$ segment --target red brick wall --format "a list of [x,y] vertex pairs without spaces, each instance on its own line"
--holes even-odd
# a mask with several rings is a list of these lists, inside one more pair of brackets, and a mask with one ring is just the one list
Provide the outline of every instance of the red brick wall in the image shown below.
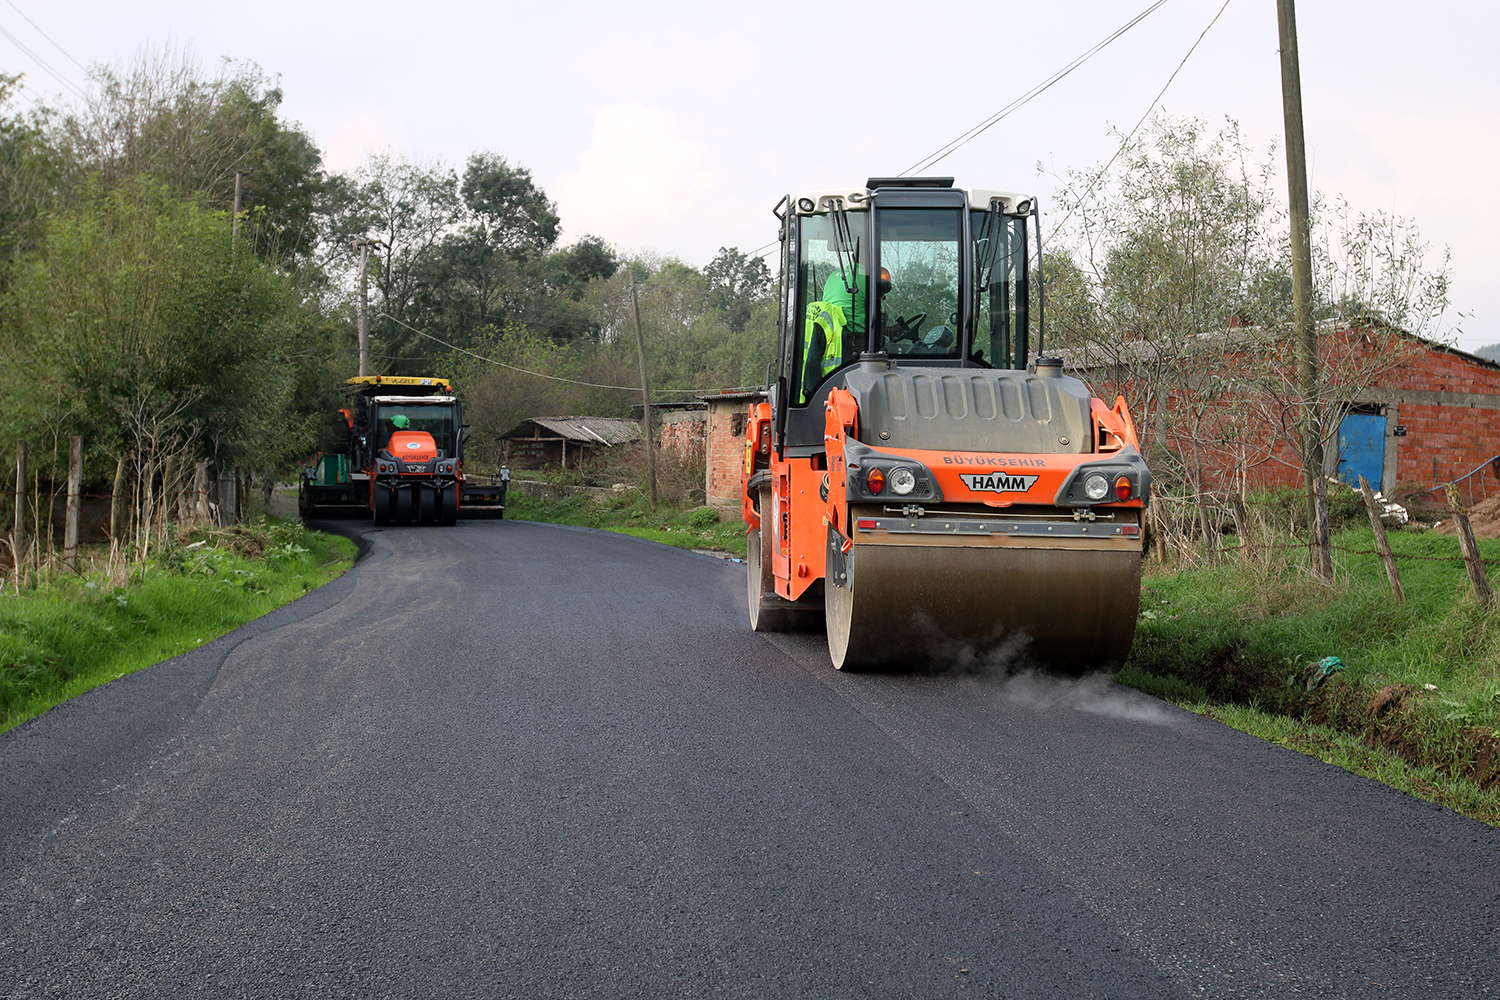
[[[1360,392],[1354,402],[1385,406],[1388,441],[1394,440],[1396,483],[1430,487],[1458,479],[1500,454],[1500,407],[1485,405],[1494,401],[1401,401],[1402,392],[1466,394],[1500,397],[1500,367],[1424,345],[1378,381],[1378,386]],[[1299,485],[1296,461],[1280,427],[1264,422],[1260,427],[1241,427],[1240,445],[1234,452],[1204,453],[1206,486],[1214,490]],[[1224,417],[1206,416],[1200,449],[1233,436],[1226,431],[1226,420],[1243,420],[1242,416],[1229,417],[1226,409]],[[1329,350],[1363,350],[1356,330],[1320,335]],[[1167,446],[1184,451],[1192,446],[1190,432],[1179,425],[1167,428],[1161,439]],[[1128,385],[1124,391],[1133,413],[1141,414],[1137,396]],[[1487,488],[1493,494],[1500,486],[1500,473],[1483,473],[1496,481]],[[1398,425],[1407,428],[1405,437],[1390,437]],[[1100,384],[1095,391],[1108,392],[1111,387]],[[1229,356],[1225,366],[1232,366],[1236,358]],[[1390,468],[1386,468],[1387,483],[1392,481]]]
[[709,400],[708,411],[708,428],[705,491],[708,505],[739,507],[744,457],[744,441],[746,421],[751,403],[749,399]]
[[685,454],[701,449],[705,442],[706,417],[704,410],[689,410],[685,411],[669,411],[662,414],[658,437],[659,445],[663,450],[673,448]]

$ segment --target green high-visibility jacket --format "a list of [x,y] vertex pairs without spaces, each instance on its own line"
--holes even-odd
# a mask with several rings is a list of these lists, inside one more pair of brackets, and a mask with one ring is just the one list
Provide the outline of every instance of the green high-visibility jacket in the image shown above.
[[803,376],[799,385],[798,404],[805,404],[812,390],[843,364],[845,352],[845,329],[848,324],[847,314],[842,306],[834,302],[818,301],[809,303],[804,329],[803,360]]

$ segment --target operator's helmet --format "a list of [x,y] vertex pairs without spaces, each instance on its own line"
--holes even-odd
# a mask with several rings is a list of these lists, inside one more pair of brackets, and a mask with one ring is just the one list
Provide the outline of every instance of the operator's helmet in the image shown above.
[[396,429],[403,430],[410,428],[410,420],[405,414],[396,414],[392,419],[392,424]]

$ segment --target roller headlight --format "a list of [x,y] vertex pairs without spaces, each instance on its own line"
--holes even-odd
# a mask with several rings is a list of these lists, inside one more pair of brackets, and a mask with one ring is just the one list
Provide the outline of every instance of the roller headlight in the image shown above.
[[1088,475],[1084,483],[1084,493],[1090,499],[1096,501],[1102,500],[1110,491],[1110,483],[1106,477],[1096,472]]
[[910,494],[915,487],[916,479],[914,472],[909,467],[899,466],[891,470],[888,481],[893,494],[904,495]]

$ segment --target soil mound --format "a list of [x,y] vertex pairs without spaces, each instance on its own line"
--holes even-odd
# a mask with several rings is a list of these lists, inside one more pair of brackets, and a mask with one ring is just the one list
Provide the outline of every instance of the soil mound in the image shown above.
[[[1469,518],[1475,537],[1489,539],[1500,538],[1500,495],[1483,500],[1469,510]],[[1433,529],[1440,533],[1456,536],[1458,532],[1457,520],[1447,516]]]

